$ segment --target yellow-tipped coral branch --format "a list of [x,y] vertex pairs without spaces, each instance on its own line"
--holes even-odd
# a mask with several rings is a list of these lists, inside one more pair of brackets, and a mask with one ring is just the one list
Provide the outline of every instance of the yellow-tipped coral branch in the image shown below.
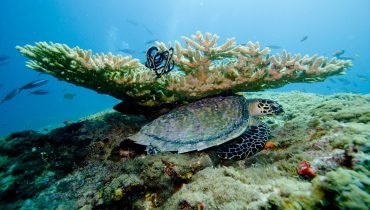
[[[345,69],[351,66],[351,62],[334,58],[329,61],[326,57],[310,56],[291,55],[285,51],[280,55],[271,56],[268,48],[261,49],[258,42],[254,43],[250,42],[246,45],[237,45],[234,38],[228,40],[221,46],[217,45],[218,36],[209,33],[203,34],[197,32],[192,38],[182,37],[185,44],[185,48],[176,40],[175,45],[175,53],[173,57],[177,69],[157,79],[154,72],[142,65],[139,60],[128,57],[101,54],[92,55],[91,50],[86,51],[77,47],[71,48],[63,44],[40,42],[33,46],[27,45],[23,47],[17,46],[18,50],[25,56],[31,59],[27,62],[27,66],[38,71],[48,73],[62,80],[122,99],[129,99],[144,106],[158,106],[166,103],[194,101],[202,98],[227,92],[248,91],[257,91],[272,88],[276,88],[292,82],[312,82],[321,81],[329,76],[342,73]],[[170,47],[159,41],[157,45],[160,50],[166,50]]]

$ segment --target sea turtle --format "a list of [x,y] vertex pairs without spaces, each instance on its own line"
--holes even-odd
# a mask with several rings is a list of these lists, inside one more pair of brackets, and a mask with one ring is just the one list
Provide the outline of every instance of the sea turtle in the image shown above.
[[282,108],[277,102],[266,99],[247,99],[243,96],[234,95],[230,96],[218,96],[210,98],[206,98],[189,104],[178,107],[161,116],[142,127],[139,132],[128,138],[139,144],[148,146],[151,151],[176,151],[180,153],[203,150],[214,146],[218,146],[217,153],[220,158],[227,159],[241,159],[254,154],[262,149],[265,143],[270,138],[270,129],[266,124],[258,120],[255,116],[279,114],[283,112]]

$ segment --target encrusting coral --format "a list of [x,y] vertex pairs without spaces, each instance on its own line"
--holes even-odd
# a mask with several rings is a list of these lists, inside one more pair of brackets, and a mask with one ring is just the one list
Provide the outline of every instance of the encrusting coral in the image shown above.
[[[285,51],[280,55],[270,55],[269,48],[260,49],[259,43],[250,42],[246,45],[236,44],[235,39],[229,39],[221,46],[217,45],[218,36],[208,33],[204,34],[197,32],[192,38],[182,37],[185,44],[185,48],[176,40],[175,45],[175,52],[173,57],[177,70],[158,78],[153,71],[146,67],[137,60],[130,57],[115,56],[110,53],[93,55],[91,50],[83,50],[77,47],[71,48],[63,44],[39,42],[33,46],[27,45],[23,47],[17,46],[18,50],[25,56],[31,59],[27,64],[27,66],[38,71],[48,73],[62,80],[122,99],[129,99],[137,104],[145,106],[157,106],[169,103],[194,101],[205,97],[224,93],[242,91],[256,91],[279,87],[292,82],[312,82],[321,81],[329,76],[342,73],[347,68],[351,66],[351,61],[339,60],[334,58],[329,61],[326,57],[291,55]],[[166,46],[163,42],[156,42],[160,50],[167,50],[171,45]]]

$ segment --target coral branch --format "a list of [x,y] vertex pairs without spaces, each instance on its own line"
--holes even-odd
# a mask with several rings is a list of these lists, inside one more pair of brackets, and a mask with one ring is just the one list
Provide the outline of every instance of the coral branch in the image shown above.
[[[257,91],[272,88],[276,88],[292,82],[312,82],[321,81],[332,75],[343,73],[345,69],[351,66],[351,61],[333,59],[329,61],[327,57],[311,56],[306,55],[301,58],[300,54],[292,55],[283,50],[282,55],[271,55],[268,48],[261,49],[259,43],[248,42],[247,45],[237,45],[234,38],[228,40],[221,46],[217,45],[218,36],[208,33],[204,34],[197,32],[192,38],[182,37],[185,47],[179,42],[175,42],[175,52],[173,58],[178,71],[173,71],[157,80],[155,74],[137,60],[130,57],[115,56],[110,53],[93,55],[91,50],[86,51],[77,47],[73,48],[60,44],[40,42],[33,46],[16,47],[23,55],[31,59],[27,62],[27,66],[38,71],[48,73],[60,79],[110,95],[120,99],[130,99],[138,104],[146,106],[155,106],[167,103],[191,101],[226,92],[249,91]],[[161,42],[156,42],[159,50],[167,50],[171,45],[166,45]]]

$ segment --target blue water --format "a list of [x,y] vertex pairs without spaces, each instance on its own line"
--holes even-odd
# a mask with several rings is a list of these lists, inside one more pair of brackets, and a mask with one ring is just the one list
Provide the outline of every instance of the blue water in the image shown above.
[[[49,41],[65,43],[71,46],[79,46],[85,49],[91,49],[95,52],[115,52],[119,48],[130,48],[140,52],[133,56],[143,59],[141,52],[149,46],[143,42],[156,38],[165,42],[179,40],[182,35],[188,36],[198,31],[216,33],[221,37],[220,42],[230,37],[235,37],[240,44],[250,41],[258,41],[263,45],[280,45],[291,53],[316,54],[330,56],[337,50],[345,50],[345,56],[354,58],[353,65],[346,75],[333,77],[333,81],[311,84],[291,84],[277,90],[282,91],[298,90],[323,94],[331,94],[339,92],[370,93],[370,50],[370,1],[366,0],[349,1],[345,0],[286,0],[282,1],[272,0],[247,1],[243,0],[184,0],[180,1],[162,0],[137,0],[133,1],[113,0],[55,0],[51,1],[41,0],[0,0],[0,56],[4,55],[9,56],[9,62],[0,66],[0,99],[12,90],[30,81],[38,79],[49,79],[48,85],[41,87],[50,91],[49,95],[35,96],[24,92],[12,100],[0,105],[0,137],[12,132],[27,129],[38,129],[48,125],[59,124],[66,120],[74,121],[82,117],[111,107],[120,101],[106,95],[101,95],[87,89],[75,86],[26,68],[25,63],[26,59],[15,50],[16,45],[32,44],[38,41]],[[62,96],[66,93],[73,93],[77,95],[73,100],[67,100]],[[300,42],[303,36],[309,36],[306,41]]]

